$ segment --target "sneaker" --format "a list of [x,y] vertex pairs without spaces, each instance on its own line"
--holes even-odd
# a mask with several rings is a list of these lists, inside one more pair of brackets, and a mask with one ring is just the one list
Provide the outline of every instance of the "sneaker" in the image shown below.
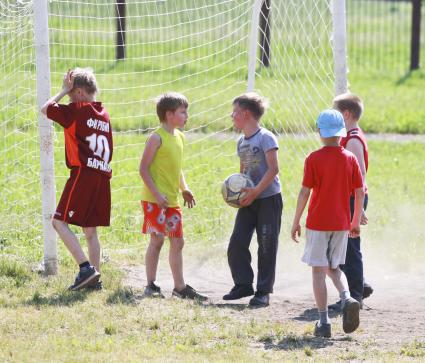
[[227,294],[223,296],[223,300],[236,300],[244,297],[251,296],[255,293],[251,285],[235,285],[228,294]]
[[314,335],[317,337],[331,338],[331,324],[327,323],[322,323],[324,324],[319,325],[319,322],[316,322],[314,330]]
[[[342,311],[342,301],[340,300],[336,302],[336,303],[328,305],[328,309],[333,311],[341,313]],[[358,302],[360,306],[360,309],[363,309],[363,302],[361,298],[360,301],[356,299]]]
[[261,307],[265,307],[269,306],[269,295],[270,294],[257,291],[254,296],[249,302],[249,306],[252,307],[260,308]]
[[82,267],[76,277],[74,284],[69,287],[69,290],[74,291],[76,291],[86,286],[90,283],[90,284],[94,284],[98,282],[100,277],[100,273],[92,266],[88,266],[90,267]]
[[145,288],[143,295],[143,297],[156,298],[165,298],[161,291],[161,288],[153,282],[150,282]]
[[369,298],[371,294],[372,294],[374,290],[373,290],[372,286],[367,283],[364,283],[363,292],[363,299]]
[[207,301],[208,297],[203,295],[199,293],[194,289],[190,286],[186,284],[185,288],[182,290],[178,291],[175,289],[173,289],[172,295],[179,298],[184,299],[189,299],[201,301]]
[[328,305],[328,310],[331,310],[337,312],[342,312],[342,304],[341,300],[337,301],[336,303]]
[[343,318],[343,329],[345,333],[351,333],[355,331],[358,327],[360,322],[359,315],[360,305],[358,301],[350,297],[344,303],[342,308]]
[[100,280],[95,283],[90,282],[90,283],[86,285],[86,288],[90,290],[97,291],[101,291],[103,289],[102,280],[101,282]]

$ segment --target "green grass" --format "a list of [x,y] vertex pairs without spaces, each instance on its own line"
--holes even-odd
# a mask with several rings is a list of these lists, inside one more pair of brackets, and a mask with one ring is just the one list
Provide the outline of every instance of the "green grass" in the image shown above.
[[[214,306],[204,307],[186,302],[166,300],[160,304],[139,299],[139,292],[122,286],[122,265],[141,265],[146,241],[139,233],[141,215],[138,203],[139,180],[137,166],[144,139],[143,135],[128,134],[116,136],[113,188],[113,226],[102,230],[101,237],[105,252],[103,270],[105,289],[102,293],[70,293],[64,290],[73,278],[76,266],[63,246],[59,241],[60,275],[46,280],[31,272],[42,257],[40,225],[28,227],[31,212],[14,231],[9,233],[4,226],[20,223],[9,215],[13,212],[2,205],[0,219],[3,223],[0,241],[0,316],[2,335],[0,346],[0,361],[97,361],[105,359],[116,361],[179,359],[187,361],[274,360],[326,359],[311,334],[311,330],[291,323],[244,319],[244,312],[238,315]],[[406,271],[424,258],[423,239],[424,235],[420,227],[425,222],[423,218],[425,168],[420,167],[420,160],[425,160],[423,144],[371,141],[370,146],[370,169],[368,177],[370,204],[368,215],[371,224],[365,231],[365,238],[373,244],[368,249],[380,253],[384,249],[391,251],[386,258],[392,266],[400,265]],[[186,163],[190,165],[187,178],[198,198],[196,209],[184,211],[188,245],[191,253],[213,254],[216,247],[225,245],[230,232],[234,210],[224,205],[219,192],[220,181],[237,167],[234,137],[227,141],[225,137],[208,138],[201,141],[199,136],[189,138]],[[281,142],[280,160],[281,176],[285,199],[284,224],[281,237],[283,243],[289,240],[288,230],[302,173],[302,156],[294,157],[294,150],[313,150],[316,142],[283,138]],[[422,343],[418,341],[393,352],[362,351],[339,353],[338,359],[380,359],[392,361],[414,356],[423,356]],[[29,191],[15,189],[15,198],[23,198]],[[38,208],[38,198],[34,198],[26,209]],[[57,183],[59,193],[66,178],[58,178]],[[59,164],[56,173],[64,175],[64,167]],[[64,150],[57,149],[58,159]],[[39,188],[35,181],[31,188]],[[36,217],[31,223],[38,224]],[[130,148],[126,145],[139,145]]]
[[[81,296],[81,301],[77,302],[78,308],[73,306],[38,306],[37,310],[24,304],[13,309],[8,309],[8,316],[2,316],[3,338],[0,344],[0,359],[12,361],[75,361],[96,362],[106,360],[113,362],[150,360],[159,361],[239,361],[293,359],[305,356],[302,336],[295,341],[290,338],[299,333],[293,328],[275,324],[252,321],[241,322],[231,318],[225,318],[225,311],[218,309],[206,308],[185,302],[175,301],[165,301],[160,304],[153,301],[146,301],[137,305],[132,302],[107,303],[108,292],[96,295]],[[255,348],[268,344],[272,346],[288,336],[290,351],[266,350]],[[23,340],[12,337],[26,335],[31,341],[31,347]],[[264,334],[271,334],[272,340],[264,341]],[[50,324],[55,321],[54,327]]]
[[407,344],[403,346],[401,350],[401,354],[408,357],[417,358],[425,357],[425,341],[420,341],[415,339],[411,344]]
[[[120,286],[121,273],[114,262],[103,265],[105,288],[102,292],[90,293],[86,291],[70,293],[63,288],[72,277],[70,269],[63,269],[60,276],[46,279],[34,274],[29,274],[24,286],[12,286],[0,290],[0,324],[2,335],[0,342],[0,360],[11,362],[44,362],[55,361],[78,362],[95,362],[107,360],[112,362],[133,361],[183,361],[187,362],[208,361],[222,362],[231,360],[240,362],[257,361],[299,361],[311,358],[315,361],[324,361],[328,359],[353,360],[403,361],[424,356],[424,343],[418,339],[406,344],[399,351],[357,350],[358,341],[350,337],[345,340],[347,347],[351,347],[353,351],[341,348],[329,353],[334,342],[313,338],[311,327],[286,321],[278,322],[267,319],[252,319],[247,311],[234,311],[213,305],[207,306],[174,299],[156,300],[140,300],[140,292]],[[18,269],[28,269],[23,263]]]

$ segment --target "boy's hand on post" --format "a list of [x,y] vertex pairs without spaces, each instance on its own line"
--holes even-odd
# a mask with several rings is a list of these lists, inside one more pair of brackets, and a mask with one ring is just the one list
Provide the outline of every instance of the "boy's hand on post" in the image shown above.
[[291,237],[294,242],[299,243],[299,241],[298,239],[301,235],[301,227],[299,223],[297,224],[294,223],[291,229]]
[[360,225],[367,225],[368,223],[368,219],[366,215],[364,210],[363,209],[361,214],[360,221]]
[[249,206],[249,205],[253,203],[253,202],[256,198],[258,196],[257,192],[255,188],[242,188],[241,191],[241,193],[246,193],[240,201],[240,205],[243,207]]
[[352,238],[356,238],[360,236],[360,225],[361,224],[357,223],[358,224],[352,223],[350,228],[349,237]]
[[182,196],[184,200],[184,206],[188,205],[186,206],[189,208],[193,208],[196,204],[195,198],[194,197],[192,193],[189,189],[186,189],[182,191]]
[[159,194],[156,196],[156,200],[158,205],[160,209],[167,209],[168,207],[168,202],[167,197],[161,194]]
[[72,70],[68,70],[66,74],[64,75],[62,87],[63,91],[64,91],[67,93],[68,93],[73,89],[74,81],[73,72]]

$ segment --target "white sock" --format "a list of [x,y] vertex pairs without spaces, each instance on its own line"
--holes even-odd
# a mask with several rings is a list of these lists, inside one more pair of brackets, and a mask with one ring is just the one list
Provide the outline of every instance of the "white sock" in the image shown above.
[[351,296],[349,291],[345,290],[340,293],[341,303],[342,301],[342,305],[343,307],[347,299],[349,299]]

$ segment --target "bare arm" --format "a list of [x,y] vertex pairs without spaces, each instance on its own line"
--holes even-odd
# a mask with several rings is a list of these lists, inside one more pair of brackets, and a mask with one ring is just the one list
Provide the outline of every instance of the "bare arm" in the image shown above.
[[[364,159],[364,151],[362,143],[358,140],[359,139],[353,138],[349,140],[347,144],[346,149],[353,153],[356,157],[359,165],[362,177],[364,188],[365,191],[366,185],[366,167]],[[367,225],[368,221],[368,220],[362,205],[361,214],[361,218],[360,223],[363,225]]]
[[241,206],[247,206],[251,204],[256,198],[259,195],[271,184],[275,177],[279,173],[278,160],[278,154],[277,149],[273,149],[266,152],[265,157],[268,169],[258,184],[255,188],[245,188],[241,191],[246,193],[244,197],[240,202]]
[[140,163],[139,172],[142,179],[147,187],[151,192],[155,198],[159,207],[163,209],[167,208],[168,204],[166,197],[160,193],[155,184],[149,171],[149,168],[153,160],[158,149],[161,145],[161,140],[160,136],[156,134],[152,134],[149,138],[146,143],[145,149]]
[[180,180],[180,189],[182,192],[182,196],[184,200],[184,204],[185,206],[187,205],[189,209],[196,205],[196,202],[193,194],[189,188],[186,182],[183,171],[182,173],[181,171]]
[[355,190],[355,199],[354,212],[350,228],[350,237],[354,238],[359,236],[360,234],[360,220],[361,214],[363,210],[364,197],[365,195],[363,188],[358,188],[356,189]]
[[73,77],[72,72],[73,71],[69,70],[68,71],[65,75],[63,80],[62,89],[59,93],[49,99],[43,106],[40,111],[45,115],[47,115],[47,107],[53,103],[57,103],[58,102],[73,89],[73,85],[74,81]]
[[365,185],[366,173],[366,167],[364,159],[364,152],[362,143],[358,139],[354,138],[353,138],[348,141],[348,142],[346,146],[346,149],[353,153],[356,156],[360,169],[364,185]]
[[298,196],[296,210],[291,231],[291,237],[294,241],[298,243],[300,241],[296,238],[298,237],[299,238],[301,234],[301,230],[300,221],[305,208],[309,198],[311,189],[304,186],[302,186]]
[[182,191],[187,190],[189,189],[185,179],[184,174],[185,173],[181,172],[179,184],[181,192]]

